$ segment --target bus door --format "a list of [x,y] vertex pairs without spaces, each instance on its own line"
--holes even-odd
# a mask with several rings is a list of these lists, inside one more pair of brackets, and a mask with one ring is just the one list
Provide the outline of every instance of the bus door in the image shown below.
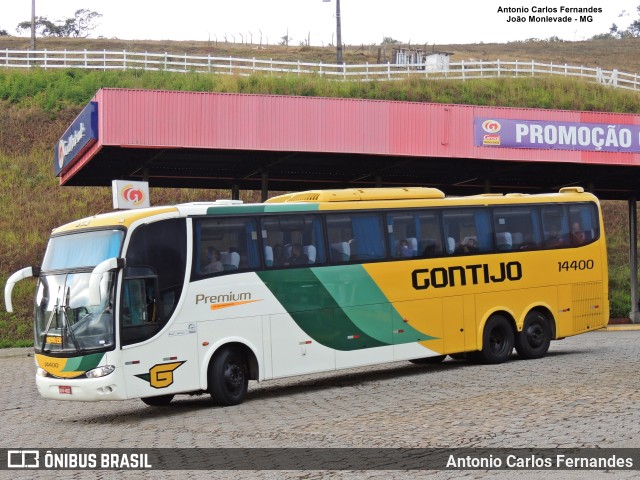
[[121,296],[121,326],[120,333],[124,371],[127,378],[126,387],[128,397],[145,397],[197,390],[199,386],[197,371],[197,338],[196,323],[186,323],[174,322],[167,331],[161,332],[167,321],[168,312],[172,311],[175,299],[171,292],[160,292],[157,277],[152,269],[147,267],[125,267]]

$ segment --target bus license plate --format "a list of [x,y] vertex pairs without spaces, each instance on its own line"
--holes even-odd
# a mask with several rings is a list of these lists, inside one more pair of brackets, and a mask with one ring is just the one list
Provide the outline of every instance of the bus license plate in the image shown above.
[[72,387],[70,386],[59,386],[59,394],[72,394]]

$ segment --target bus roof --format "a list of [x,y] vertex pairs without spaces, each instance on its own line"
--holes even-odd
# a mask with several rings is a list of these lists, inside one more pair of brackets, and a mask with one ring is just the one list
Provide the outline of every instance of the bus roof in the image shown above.
[[286,194],[271,198],[264,203],[247,204],[234,200],[220,200],[209,202],[196,202],[169,206],[120,211],[97,215],[68,223],[53,230],[53,234],[68,233],[75,230],[91,228],[129,226],[137,220],[173,212],[179,217],[209,215],[222,215],[268,213],[304,212],[326,210],[383,208],[412,208],[428,206],[457,206],[499,204],[510,203],[525,203],[570,201],[596,201],[596,197],[579,187],[565,187],[560,189],[558,193],[534,194],[511,193],[507,194],[482,194],[460,197],[446,197],[442,191],[434,188],[412,187],[391,188],[313,190]]

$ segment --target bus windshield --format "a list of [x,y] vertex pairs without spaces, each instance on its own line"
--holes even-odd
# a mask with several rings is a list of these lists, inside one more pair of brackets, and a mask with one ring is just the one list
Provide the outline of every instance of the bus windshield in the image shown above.
[[100,230],[63,235],[51,238],[48,245],[43,262],[42,271],[67,270],[82,268],[92,268],[107,259],[118,256],[121,249],[124,230]]
[[43,352],[76,355],[86,352],[111,348],[115,344],[113,311],[115,274],[111,272],[104,274],[100,283],[101,305],[91,305],[89,301],[89,281],[92,269],[102,261],[119,255],[124,235],[123,230],[106,230],[80,233],[53,237],[49,242],[37,288],[35,302],[35,348]]

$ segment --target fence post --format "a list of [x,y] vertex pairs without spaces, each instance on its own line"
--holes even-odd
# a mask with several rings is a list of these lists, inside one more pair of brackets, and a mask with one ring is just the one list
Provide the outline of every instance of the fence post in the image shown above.
[[105,71],[107,70],[106,65],[107,65],[106,60],[106,49],[103,49],[103,71]]
[[6,48],[5,51],[5,65],[8,66],[8,62],[9,58],[8,53],[8,48]]
[[390,61],[388,61],[387,64],[388,79],[390,80],[391,78],[391,74]]
[[500,61],[498,58],[497,63],[497,67],[498,75],[496,76],[501,77],[501,72]]
[[123,49],[123,68],[125,71],[127,67],[126,64],[126,51],[127,50]]
[[88,50],[84,49],[84,67],[87,68],[88,66],[87,51]]
[[515,63],[515,76],[517,79],[518,75],[518,60],[516,60]]
[[211,73],[211,56],[212,55],[208,54],[208,72]]
[[255,57],[253,57],[252,66],[252,74],[256,75],[256,61]]
[[568,74],[567,65],[565,62],[564,67],[564,76],[566,77]]
[[531,64],[531,73],[532,77],[535,76],[535,69],[534,62],[532,59]]
[[145,51],[144,62],[144,70],[147,71],[148,69],[148,53],[149,52]]
[[233,73],[233,69],[232,58],[233,57],[229,56],[229,74],[231,74]]
[[47,70],[47,50],[45,47],[44,51],[43,60],[44,69]]

